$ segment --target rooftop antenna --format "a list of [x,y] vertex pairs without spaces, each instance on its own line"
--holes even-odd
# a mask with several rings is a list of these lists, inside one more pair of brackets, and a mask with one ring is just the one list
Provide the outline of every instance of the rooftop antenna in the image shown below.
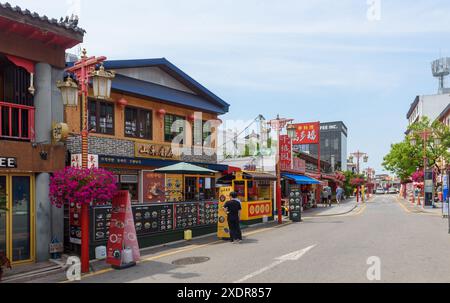
[[439,82],[439,86],[438,91],[439,94],[449,93],[450,89],[445,87],[445,77],[449,75],[450,75],[450,58],[446,57],[440,57],[442,58],[436,60],[432,62],[432,72],[434,77],[438,78]]

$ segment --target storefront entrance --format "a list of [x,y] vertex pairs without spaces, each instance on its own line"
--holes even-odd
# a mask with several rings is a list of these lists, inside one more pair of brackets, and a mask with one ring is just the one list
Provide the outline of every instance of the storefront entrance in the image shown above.
[[32,175],[0,175],[0,251],[6,252],[6,254],[13,264],[33,262],[35,258],[34,239],[34,187]]

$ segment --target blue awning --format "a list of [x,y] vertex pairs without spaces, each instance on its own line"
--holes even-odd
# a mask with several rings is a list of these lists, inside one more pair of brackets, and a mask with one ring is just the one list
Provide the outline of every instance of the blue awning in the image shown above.
[[307,176],[302,175],[286,174],[282,174],[283,177],[288,179],[291,180],[295,181],[296,184],[303,185],[309,185],[320,184],[320,181],[317,180],[309,177]]

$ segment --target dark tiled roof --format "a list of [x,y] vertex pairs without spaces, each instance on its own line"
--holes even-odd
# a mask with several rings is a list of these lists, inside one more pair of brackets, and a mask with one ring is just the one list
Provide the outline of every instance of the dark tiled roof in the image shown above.
[[18,6],[13,7],[12,5],[7,2],[3,4],[0,2],[0,8],[1,8],[20,14],[24,16],[28,16],[36,20],[49,23],[50,24],[64,29],[73,31],[77,33],[84,34],[86,31],[78,26],[78,17],[68,18],[70,17],[62,18],[59,20],[45,16],[45,15],[41,16],[35,12],[32,12],[27,9],[23,10]]
[[223,109],[224,113],[229,111],[230,105],[207,89],[184,72],[165,58],[157,58],[155,59],[148,59],[126,60],[112,60],[104,62],[105,68],[112,69],[136,68],[151,67],[159,67],[163,69],[176,79],[180,81],[184,84],[189,88],[199,93],[203,96],[215,103]]

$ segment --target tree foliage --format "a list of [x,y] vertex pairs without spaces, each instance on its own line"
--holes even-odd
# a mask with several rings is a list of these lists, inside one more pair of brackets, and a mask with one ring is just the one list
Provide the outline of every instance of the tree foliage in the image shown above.
[[[450,159],[450,154],[448,151],[450,147],[450,128],[439,121],[431,122],[427,117],[423,117],[422,119],[409,127],[409,131],[410,135],[406,137],[403,142],[398,143],[391,145],[391,151],[384,157],[383,167],[387,170],[397,175],[403,182],[407,182],[415,171],[419,169],[423,169],[423,159],[425,155],[428,160],[428,167],[435,168],[439,173],[441,169],[438,164],[440,159],[445,159],[447,163]],[[429,136],[425,141],[418,133],[430,129],[433,135]],[[435,138],[440,138],[441,144],[435,144]],[[412,143],[412,138],[417,142],[414,146]],[[424,153],[425,146],[425,154]]]

